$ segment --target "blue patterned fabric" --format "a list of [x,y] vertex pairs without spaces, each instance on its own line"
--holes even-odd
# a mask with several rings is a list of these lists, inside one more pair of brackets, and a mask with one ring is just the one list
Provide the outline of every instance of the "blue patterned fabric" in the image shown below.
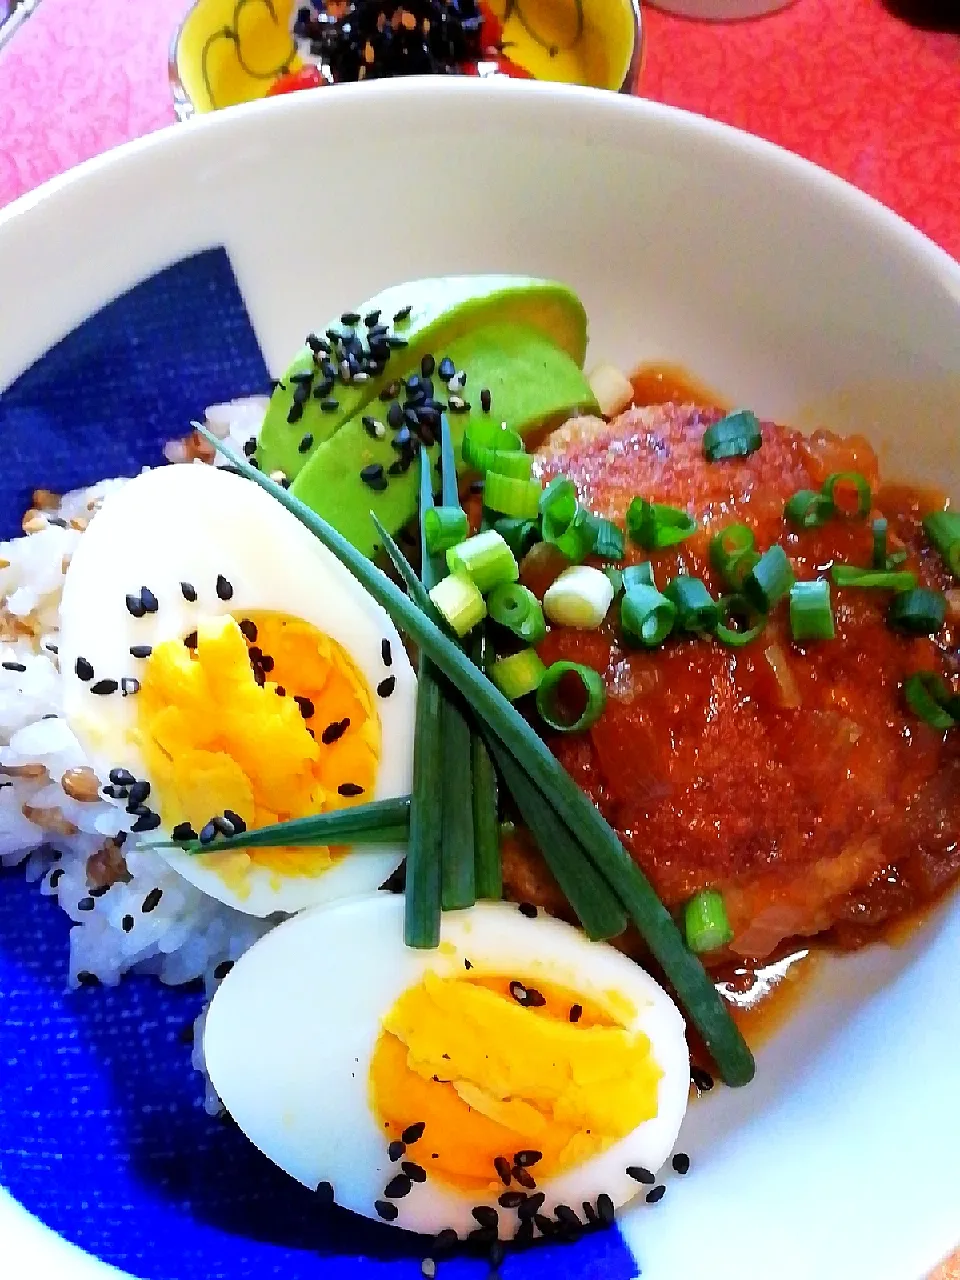
[[[39,1219],[84,1250],[144,1280],[368,1280],[418,1277],[424,1242],[336,1209],[323,1210],[312,1195],[261,1156],[234,1125],[210,1118],[203,1109],[201,1083],[190,1063],[189,1029],[202,1003],[198,990],[169,989],[152,979],[127,979],[118,987],[66,992],[69,922],[52,899],[42,897],[17,871],[0,871],[0,1183]],[[214,249],[178,263],[139,285],[93,316],[42,357],[0,396],[0,438],[4,443],[4,466],[0,472],[0,537],[15,535],[35,484],[60,491],[161,461],[161,442],[179,434],[212,402],[267,389],[267,370],[225,252]],[[573,1245],[538,1249],[506,1259],[504,1280],[630,1279],[638,1269],[617,1231],[610,1231]],[[443,1263],[444,1280],[486,1276],[488,1265],[475,1259]]]

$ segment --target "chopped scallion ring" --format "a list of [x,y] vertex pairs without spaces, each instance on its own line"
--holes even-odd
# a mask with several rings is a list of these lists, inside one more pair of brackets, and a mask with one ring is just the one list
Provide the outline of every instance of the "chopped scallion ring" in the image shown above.
[[887,551],[888,521],[883,516],[872,520],[872,547],[871,566],[873,570],[884,570],[889,569]]
[[533,519],[537,516],[542,489],[538,481],[531,479],[524,480],[492,471],[487,471],[484,484],[484,505],[491,510],[513,518],[525,520]]
[[429,593],[431,601],[455,633],[462,638],[486,616],[486,606],[480,591],[470,576],[465,573],[452,573],[437,583]]
[[613,586],[602,570],[586,565],[575,565],[563,571],[548,588],[543,597],[543,611],[553,624],[581,629],[592,630],[601,626],[612,603],[614,596]]
[[503,695],[511,701],[516,701],[538,689],[546,673],[547,669],[533,648],[529,648],[515,654],[499,659],[490,666],[489,676]]
[[501,536],[519,561],[531,547],[541,540],[538,521],[532,518],[526,519],[503,518],[495,521],[493,527]]
[[759,420],[751,410],[735,410],[705,430],[702,442],[703,452],[708,462],[716,462],[725,459],[749,456],[762,446],[762,437]]
[[[524,444],[522,438],[516,433],[487,420],[473,422],[466,430],[462,445],[462,457],[467,466],[481,472],[501,470],[496,464],[499,454],[524,454]],[[529,478],[529,469],[524,478]]]
[[684,913],[684,926],[687,945],[697,954],[715,950],[729,942],[733,936],[722,895],[717,890],[703,890],[687,903]]
[[831,578],[837,587],[883,590],[899,592],[908,591],[916,587],[917,583],[916,575],[911,571],[883,571],[867,570],[855,565],[835,564],[831,568]]
[[740,595],[730,595],[721,598],[719,604],[722,620],[716,627],[715,634],[718,640],[727,647],[738,648],[746,646],[758,638],[764,631],[767,619],[765,615],[758,615],[748,600]]
[[633,587],[642,585],[656,587],[652,565],[649,561],[625,567],[622,572],[622,582],[624,591],[630,591]]
[[542,540],[555,546],[569,560],[575,563],[582,561],[593,549],[597,534],[597,519],[578,504],[576,489],[572,482],[564,477],[556,477],[543,492],[540,503]]
[[739,590],[746,575],[760,559],[755,550],[755,539],[752,530],[744,524],[733,524],[716,533],[711,539],[709,549],[711,563],[715,571],[735,590]]
[[469,531],[466,513],[458,506],[456,507],[431,507],[425,510],[422,518],[423,530],[427,551],[432,555],[443,552],[465,539]]
[[798,642],[814,640],[832,639],[836,636],[831,604],[830,585],[826,580],[796,582],[790,589],[790,620],[793,639]]
[[743,579],[742,592],[758,612],[768,613],[788,594],[795,581],[795,576],[789,559],[782,547],[777,543],[762,554]]
[[960,577],[960,513],[952,511],[942,511],[929,514],[922,520],[925,533],[946,564],[952,574],[956,577]]
[[821,492],[806,489],[797,491],[787,502],[784,509],[784,517],[790,523],[799,529],[809,529],[819,527],[827,523],[834,514],[832,503]]
[[871,509],[872,497],[869,483],[861,473],[855,471],[834,473],[827,477],[822,488],[823,495],[830,503],[836,514],[846,518],[862,518],[868,515]]
[[[606,693],[602,677],[592,668],[572,662],[558,661],[547,668],[537,690],[536,702],[538,711],[544,722],[553,730],[566,733],[582,732],[595,723],[602,713],[606,702]],[[563,697],[564,690],[561,686],[568,686],[573,681],[579,682],[578,700],[583,702],[582,708],[568,706]]]
[[933,635],[942,627],[946,617],[946,599],[941,592],[920,588],[915,588],[895,595],[888,610],[888,624],[894,630],[912,636]]
[[940,676],[930,672],[921,672],[910,675],[904,682],[904,695],[910,709],[927,724],[939,731],[954,728],[960,719],[960,697],[952,694],[944,681]]
[[675,604],[677,612],[676,629],[696,634],[708,634],[714,631],[720,617],[719,606],[710,594],[702,580],[688,575],[679,575],[670,581],[664,589],[664,595]]
[[487,604],[489,615],[493,621],[504,627],[527,645],[535,646],[545,638],[546,630],[543,609],[537,597],[527,588],[517,583],[500,585],[493,590],[488,598]]
[[633,542],[647,550],[663,549],[681,543],[696,531],[697,523],[685,510],[663,504],[651,503],[640,496],[632,500],[626,515],[626,528]]
[[663,644],[673,630],[677,615],[677,606],[653,586],[638,584],[627,589],[621,602],[621,625],[626,639],[647,648],[654,648]]
[[488,529],[449,548],[446,553],[447,568],[451,574],[465,574],[473,580],[480,592],[484,594],[502,583],[516,582],[519,577],[519,567],[513,553],[501,535],[495,529]]
[[615,523],[603,518],[596,518],[593,553],[600,558],[609,561],[622,561],[625,553],[625,543],[624,532]]

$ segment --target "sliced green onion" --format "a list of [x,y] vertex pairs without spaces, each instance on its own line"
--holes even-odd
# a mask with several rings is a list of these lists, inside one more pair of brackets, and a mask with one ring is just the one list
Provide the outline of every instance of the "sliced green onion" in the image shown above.
[[467,466],[481,472],[498,470],[496,463],[499,454],[520,454],[524,453],[524,444],[521,436],[489,420],[481,420],[472,423],[467,427],[462,444],[462,456]]
[[619,596],[624,589],[624,572],[615,566],[609,564],[604,566],[602,570],[610,583],[614,594],[614,599]]
[[244,478],[258,485],[295,516],[349,571],[467,699],[476,714],[519,763],[569,832],[574,832],[590,860],[608,882],[639,931],[704,1042],[725,1082],[736,1087],[750,1082],[756,1072],[753,1056],[703,965],[686,946],[672,916],[595,805],[557,761],[553,753],[521,715],[424,611],[343,535],[300,500],[199,424],[196,429]]
[[946,730],[954,728],[960,718],[960,698],[952,694],[941,676],[928,672],[920,672],[911,675],[904,681],[904,693],[908,706],[918,717],[935,729]]
[[766,625],[766,616],[757,612],[746,598],[740,595],[730,595],[721,598],[719,605],[722,620],[717,626],[715,633],[717,639],[726,647],[739,648],[750,644],[762,634]]
[[430,508],[423,514],[423,532],[427,550],[430,555],[441,553],[465,539],[469,531],[467,515],[459,506],[449,507]]
[[[481,899],[498,900],[502,897],[502,868],[500,843],[498,793],[496,771],[486,743],[479,729],[474,725],[471,734],[472,817],[473,817],[476,896]],[[488,643],[482,628],[473,643],[473,661],[481,671],[487,671]]]
[[762,554],[743,579],[742,592],[758,612],[770,612],[789,592],[795,581],[795,577],[788,555],[778,543]]
[[505,782],[523,819],[549,868],[588,936],[596,942],[620,935],[626,927],[626,915],[607,883],[596,869],[576,839],[563,824],[534,784],[500,743],[493,739],[490,744]]
[[237,836],[217,838],[211,843],[202,843],[198,840],[149,842],[149,848],[173,848],[192,855],[246,849],[343,845],[358,845],[406,842],[409,832],[410,796],[395,798],[342,808],[245,831]]
[[825,525],[832,517],[834,513],[832,502],[820,492],[804,489],[795,493],[785,504],[784,513],[785,519],[794,526],[801,529],[810,529]]
[[946,616],[947,606],[945,596],[940,592],[922,588],[915,588],[895,595],[888,609],[888,625],[893,629],[904,634],[915,636],[933,635],[943,626]]
[[793,639],[798,642],[814,640],[832,639],[836,636],[831,601],[830,584],[825,580],[795,582],[790,591],[790,620]]
[[858,566],[843,564],[834,564],[831,568],[831,578],[838,587],[883,590],[899,592],[909,591],[917,585],[916,575],[911,571],[885,571],[867,570]]
[[555,477],[543,492],[540,503],[542,537],[545,542],[555,546],[569,560],[576,563],[584,559],[593,549],[596,538],[596,518],[578,504],[575,486],[566,477]]
[[593,552],[599,558],[610,561],[622,561],[625,553],[625,541],[624,532],[613,522],[604,518],[596,518]]
[[623,589],[628,592],[638,585],[656,587],[652,564],[648,561],[625,567],[622,572]]
[[687,903],[684,913],[684,924],[687,943],[691,950],[697,953],[713,951],[729,942],[733,936],[722,895],[717,890],[704,890]]
[[677,609],[674,603],[653,586],[637,585],[627,589],[621,602],[621,625],[626,639],[648,648],[658,647],[668,638],[676,622]]
[[538,481],[530,479],[526,480],[487,471],[484,484],[484,505],[491,510],[513,518],[528,520],[537,517],[542,490]]
[[447,566],[451,574],[465,574],[471,578],[481,593],[486,593],[499,584],[518,581],[519,568],[516,558],[503,538],[495,529],[487,529],[448,549],[446,553]]
[[535,646],[545,638],[546,630],[543,609],[537,597],[526,587],[518,583],[500,585],[493,590],[487,600],[488,613],[491,619],[508,630],[526,645]]
[[876,571],[883,571],[889,569],[887,548],[888,528],[888,522],[885,517],[874,518],[871,526],[872,536],[872,545],[871,568]]
[[[582,733],[600,718],[606,703],[606,692],[602,678],[595,670],[582,664],[564,661],[557,661],[547,668],[537,690],[536,703],[541,719],[553,730],[565,733]],[[564,702],[561,686],[569,682],[567,678],[578,681],[584,702],[582,710],[571,710]]]
[[827,477],[822,488],[823,495],[830,503],[836,514],[848,518],[861,518],[869,514],[871,508],[872,496],[868,481],[861,473],[854,471],[833,473]]
[[613,587],[602,570],[586,565],[574,565],[560,573],[543,595],[543,610],[549,620],[557,625],[590,630],[598,628],[604,620],[614,597]]
[[573,482],[565,476],[555,476],[543,490],[540,501],[540,515],[563,526],[573,518],[578,506],[577,490]]
[[688,575],[678,575],[667,584],[663,593],[677,608],[676,626],[678,630],[698,634],[712,633],[719,621],[720,615],[719,607],[701,580]]
[[942,511],[929,514],[923,519],[923,528],[928,538],[943,559],[951,573],[956,577],[960,577],[960,513],[952,511]]
[[626,515],[626,527],[632,541],[647,550],[663,549],[681,543],[697,530],[697,522],[684,510],[663,504],[651,503],[640,496],[632,500]]
[[705,430],[702,442],[703,451],[708,463],[730,458],[747,457],[762,446],[762,436],[759,421],[754,413],[748,410],[736,410]]
[[744,524],[732,524],[717,533],[710,540],[709,551],[711,563],[715,571],[735,590],[739,590],[746,575],[759,560],[759,556],[755,551],[755,539],[752,530]]
[[434,586],[429,593],[431,601],[455,633],[461,637],[473,629],[486,615],[486,606],[479,588],[466,573],[452,573]]
[[518,451],[500,451],[493,455],[485,470],[485,475],[496,474],[522,480],[529,480],[532,474],[533,460],[532,455]]
[[535,519],[525,519],[503,518],[495,521],[493,527],[501,535],[519,562],[531,547],[541,540],[539,522]]
[[494,684],[506,698],[513,702],[534,692],[539,688],[547,669],[533,648],[529,648],[512,655],[501,658],[492,664],[489,674]]

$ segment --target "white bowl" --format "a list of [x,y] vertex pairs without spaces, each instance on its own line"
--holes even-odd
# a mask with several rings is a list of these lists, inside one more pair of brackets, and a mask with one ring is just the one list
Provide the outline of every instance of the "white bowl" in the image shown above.
[[[449,272],[513,271],[564,278],[581,291],[591,320],[591,354],[625,364],[662,357],[683,363],[725,396],[784,421],[863,430],[876,442],[888,474],[960,488],[960,267],[916,231],[841,181],[763,142],[701,119],[643,101],[555,86],[438,80],[347,87],[239,108],[135,143],[56,181],[0,214],[0,388],[87,315],[154,270],[209,245],[226,245],[271,371],[277,374],[317,317],[404,278]],[[900,949],[876,948],[824,965],[806,1004],[760,1053],[757,1081],[742,1092],[718,1090],[689,1113],[682,1140],[697,1162],[657,1209],[626,1220],[648,1280],[813,1280],[916,1280],[957,1242],[960,1117],[955,1084],[960,1012],[956,989],[960,902],[954,898]],[[21,1246],[44,1274],[80,1275],[63,1250],[45,1259],[41,1232]],[[18,1241],[17,1217],[0,1204],[0,1237]]]

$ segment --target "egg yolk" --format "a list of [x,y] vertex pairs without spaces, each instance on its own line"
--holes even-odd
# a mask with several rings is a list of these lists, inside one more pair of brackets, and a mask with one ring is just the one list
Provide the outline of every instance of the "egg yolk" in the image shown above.
[[[168,830],[187,821],[197,833],[215,816],[232,809],[251,829],[372,799],[381,745],[380,721],[368,684],[343,647],[305,621],[286,615],[254,612],[237,619],[228,615],[202,619],[192,635],[159,643],[144,664],[137,702],[137,737],[151,780],[151,802]],[[279,876],[320,874],[332,864],[338,850],[313,847],[259,850],[203,855],[239,893],[251,864],[267,868]]]
[[398,1138],[408,1125],[424,1123],[423,1137],[408,1155],[432,1175],[460,1189],[481,1190],[497,1186],[496,1161],[504,1159],[513,1167],[516,1152],[535,1151],[541,1156],[529,1173],[536,1178],[555,1175],[608,1148],[642,1122],[657,1115],[659,1070],[646,1034],[628,1030],[600,1005],[559,986],[530,985],[502,976],[444,978],[428,972],[420,983],[404,992],[385,1017],[371,1063],[371,1088],[374,1107],[389,1141]]

